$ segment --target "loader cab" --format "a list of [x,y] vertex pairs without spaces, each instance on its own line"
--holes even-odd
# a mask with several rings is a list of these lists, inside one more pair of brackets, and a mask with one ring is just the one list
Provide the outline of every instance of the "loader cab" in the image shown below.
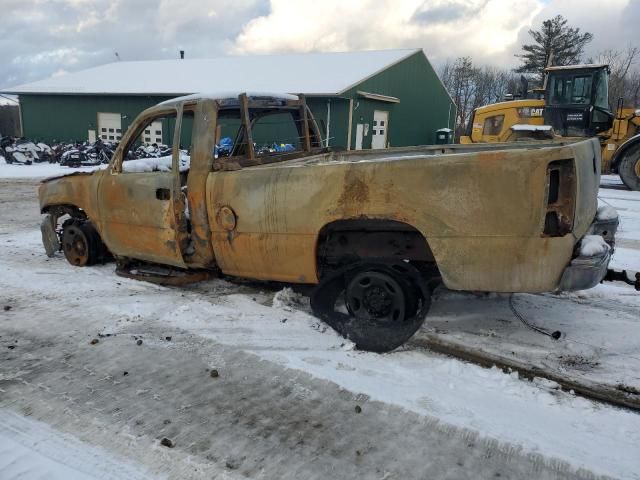
[[545,123],[552,126],[555,132],[562,136],[585,137],[594,136],[610,129],[613,123],[614,116],[609,107],[608,86],[609,66],[602,64],[590,64],[586,65],[549,67],[545,69],[546,76],[545,83],[545,98],[546,104],[544,112]]

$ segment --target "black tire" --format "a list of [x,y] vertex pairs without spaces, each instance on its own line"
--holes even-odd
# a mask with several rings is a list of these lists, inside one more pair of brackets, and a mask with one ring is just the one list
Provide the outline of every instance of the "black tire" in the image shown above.
[[[409,264],[401,263],[364,263],[356,264],[323,280],[311,296],[311,306],[315,314],[327,323],[339,333],[355,343],[358,349],[381,353],[393,350],[406,342],[422,325],[430,306],[431,292],[417,270]],[[339,310],[342,299],[348,313]],[[355,297],[360,297],[359,301],[355,302]]]
[[73,219],[68,221],[63,225],[62,240],[62,248],[66,259],[71,265],[83,267],[93,265],[105,260],[107,253],[106,248],[102,242],[98,233],[91,223],[86,220],[81,220]]
[[640,144],[637,147],[625,153],[618,166],[618,172],[624,184],[631,190],[636,191],[640,191]]

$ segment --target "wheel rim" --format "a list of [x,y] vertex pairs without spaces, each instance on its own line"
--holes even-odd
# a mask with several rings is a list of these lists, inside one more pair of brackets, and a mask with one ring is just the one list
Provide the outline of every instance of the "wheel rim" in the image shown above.
[[359,273],[349,282],[346,292],[346,300],[347,308],[354,317],[366,320],[373,320],[381,322],[396,322],[404,320],[405,314],[405,296],[401,286],[393,277],[387,274],[373,271]]
[[64,229],[63,236],[63,248],[65,256],[70,263],[77,266],[83,266],[87,264],[89,257],[89,250],[88,239],[82,230],[77,225],[72,225]]
[[634,168],[636,176],[639,178],[640,178],[640,159],[639,157],[636,161]]

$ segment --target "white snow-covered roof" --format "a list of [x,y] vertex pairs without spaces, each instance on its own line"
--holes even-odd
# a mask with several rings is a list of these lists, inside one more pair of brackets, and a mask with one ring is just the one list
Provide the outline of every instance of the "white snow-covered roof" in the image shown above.
[[189,94],[210,91],[272,91],[321,95],[339,94],[379,72],[422,50],[420,49],[398,49],[358,52],[286,54],[281,55],[231,56],[208,59],[199,59],[116,62],[5,89],[0,92],[16,94],[89,94],[172,95]]

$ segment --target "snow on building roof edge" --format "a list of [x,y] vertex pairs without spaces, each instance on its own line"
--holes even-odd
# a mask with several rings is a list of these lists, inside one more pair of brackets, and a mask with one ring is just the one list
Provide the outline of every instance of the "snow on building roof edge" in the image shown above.
[[[291,94],[302,93],[313,95],[337,95],[419,52],[421,48],[405,49],[377,50],[351,52],[320,52],[242,56],[227,56],[203,59],[185,59],[145,60],[112,62],[76,72],[3,89],[0,93],[13,94],[106,95],[149,95],[176,96],[214,90],[278,91]],[[251,75],[251,71],[258,71],[260,75]],[[225,75],[217,76],[221,69]],[[125,79],[123,73],[129,73]],[[215,68],[221,65],[225,68]]]

